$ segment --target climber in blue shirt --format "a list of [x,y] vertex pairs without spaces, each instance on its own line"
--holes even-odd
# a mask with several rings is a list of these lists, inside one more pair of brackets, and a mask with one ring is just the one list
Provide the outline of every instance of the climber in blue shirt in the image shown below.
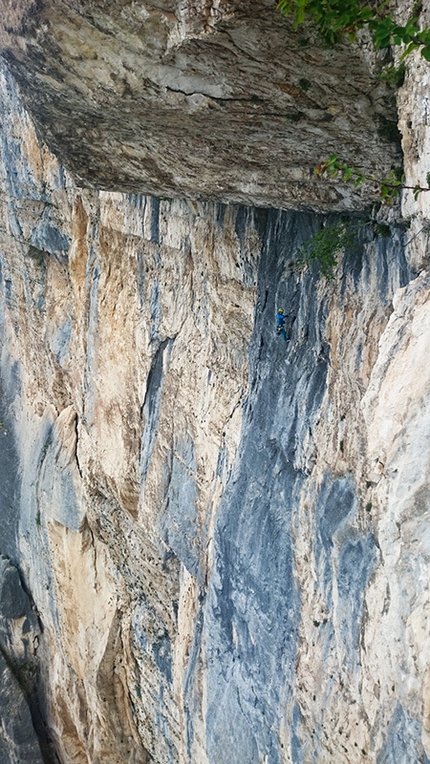
[[277,334],[282,336],[286,343],[287,339],[285,324],[285,318],[284,311],[282,308],[278,308],[277,315]]

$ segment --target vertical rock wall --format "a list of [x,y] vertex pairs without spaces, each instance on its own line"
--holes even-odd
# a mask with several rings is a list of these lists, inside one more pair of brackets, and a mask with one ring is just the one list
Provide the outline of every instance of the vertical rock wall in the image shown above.
[[[413,272],[405,259],[405,229],[392,224],[389,238],[380,237],[372,224],[359,221],[359,246],[345,253],[336,280],[327,283],[296,265],[298,247],[325,219],[313,214],[163,200],[79,189],[37,138],[6,71],[1,71],[1,261],[2,389],[7,408],[5,423],[16,450],[15,511],[8,515],[18,528],[18,546],[0,550],[15,555],[43,626],[36,650],[43,716],[61,763],[284,764],[373,762],[383,764],[429,761],[428,486],[427,428],[429,287],[427,271]],[[281,304],[292,322],[287,344],[275,332],[275,313]]]

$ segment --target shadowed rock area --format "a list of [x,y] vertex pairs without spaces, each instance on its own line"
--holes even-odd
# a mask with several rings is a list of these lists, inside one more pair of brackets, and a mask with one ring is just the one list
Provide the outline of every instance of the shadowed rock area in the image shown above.
[[0,655],[0,764],[42,764],[42,760],[39,746],[33,726],[29,710],[21,689],[2,655]]
[[35,658],[40,632],[39,624],[28,597],[22,587],[18,570],[2,557],[0,562],[0,764],[43,764],[39,741],[35,731],[28,701],[33,705],[33,711],[41,723],[40,715],[35,700],[35,687],[36,665]]
[[14,434],[9,422],[7,407],[3,396],[0,402],[0,511],[1,522],[0,553],[5,554],[16,562],[18,558],[17,547],[17,532],[19,520],[19,480],[17,472],[18,468],[18,457]]

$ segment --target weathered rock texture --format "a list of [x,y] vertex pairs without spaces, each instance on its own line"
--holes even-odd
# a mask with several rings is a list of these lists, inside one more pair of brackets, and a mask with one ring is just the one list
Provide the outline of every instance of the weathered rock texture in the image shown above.
[[[9,477],[0,494],[8,530],[1,547],[19,566],[35,605],[26,600],[25,617],[31,613],[31,651],[23,616],[9,612],[5,633],[16,635],[9,653],[22,656],[26,644],[38,693],[28,698],[46,761],[67,764],[320,764],[425,764],[430,761],[429,496],[428,420],[429,404],[430,281],[425,244],[426,201],[409,201],[410,230],[392,222],[389,237],[378,236],[377,226],[357,216],[359,245],[344,254],[335,281],[327,283],[296,263],[299,246],[328,219],[313,213],[153,198],[79,188],[38,137],[7,71],[0,70],[0,142],[1,364],[3,419],[0,469]],[[418,127],[419,83],[411,71],[404,99]],[[283,305],[292,323],[287,344],[275,333],[276,306]],[[2,580],[13,579],[21,598],[16,570],[5,561]],[[413,145],[425,145],[425,128],[420,136],[408,135]],[[418,172],[414,156],[407,156],[408,173]]]
[[271,0],[260,2],[168,2],[39,0],[1,1],[0,48],[21,87],[22,94],[51,150],[83,180],[96,187],[111,190],[282,207],[347,209],[368,204],[375,197],[371,187],[354,192],[351,186],[318,181],[313,175],[314,167],[334,152],[371,172],[383,173],[400,163],[397,145],[390,142],[396,122],[394,99],[387,86],[377,79],[377,68],[371,71],[360,49],[347,45],[332,49],[323,46],[312,28],[294,32],[291,21],[280,16]]
[[42,764],[42,757],[38,738],[36,734],[28,702],[33,708],[33,715],[39,725],[39,733],[43,737],[42,722],[37,701],[36,680],[37,666],[36,657],[40,633],[39,622],[28,596],[22,587],[18,570],[3,557],[0,561],[0,753],[0,764]]

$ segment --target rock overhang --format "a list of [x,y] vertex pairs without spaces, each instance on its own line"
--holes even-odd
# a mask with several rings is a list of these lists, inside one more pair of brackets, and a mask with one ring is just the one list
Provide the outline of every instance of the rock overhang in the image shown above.
[[201,3],[195,1],[161,4],[128,0],[110,2],[23,0],[12,8],[6,0],[1,1],[0,50],[20,87],[24,99],[45,142],[83,184],[108,190],[286,208],[326,210],[351,210],[369,206],[375,196],[371,188],[354,189],[342,183],[318,179],[312,172],[321,160],[334,153],[372,174],[383,174],[401,163],[399,146],[382,137],[381,123],[397,121],[392,91],[372,73],[360,48],[345,44],[332,49],[322,46],[311,32],[294,31],[290,20],[282,17],[271,2]]

